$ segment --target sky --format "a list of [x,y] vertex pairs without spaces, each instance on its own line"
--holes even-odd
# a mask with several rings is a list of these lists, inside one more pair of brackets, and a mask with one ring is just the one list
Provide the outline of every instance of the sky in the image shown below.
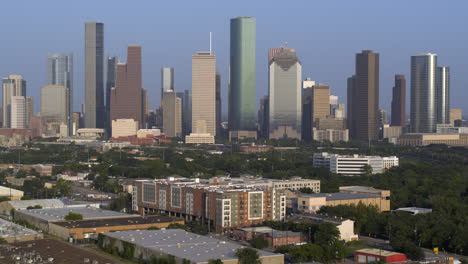
[[223,116],[227,115],[227,90],[229,67],[229,28],[230,18],[241,16],[255,16],[257,23],[257,104],[261,97],[268,94],[268,70],[267,59],[268,49],[285,45],[296,50],[303,67],[303,76],[331,86],[331,93],[339,96],[340,103],[346,103],[346,79],[354,73],[355,54],[363,50],[372,50],[380,54],[380,107],[390,111],[391,95],[395,74],[405,74],[407,79],[407,114],[409,114],[410,82],[410,55],[429,52],[438,54],[439,64],[451,67],[451,108],[461,108],[468,114],[468,51],[468,0],[437,1],[429,0],[398,0],[386,1],[364,0],[293,0],[287,1],[247,0],[226,1],[214,0],[161,1],[147,0],[130,1],[116,0],[84,0],[74,1],[52,0],[14,0],[3,6],[0,18],[0,77],[6,77],[11,74],[21,74],[27,80],[27,96],[33,96],[36,113],[40,108],[40,87],[46,85],[46,59],[48,54],[72,52],[74,56],[74,109],[79,112],[84,96],[84,23],[90,21],[104,22],[105,36],[105,56],[119,56],[121,61],[126,61],[126,50],[128,45],[142,45],[143,71],[143,88],[149,91],[151,110],[159,106],[161,81],[160,76],[160,67],[175,67],[175,91],[191,90],[191,56],[197,52],[209,50],[209,32],[213,33],[213,52],[217,57],[217,67],[222,79]]

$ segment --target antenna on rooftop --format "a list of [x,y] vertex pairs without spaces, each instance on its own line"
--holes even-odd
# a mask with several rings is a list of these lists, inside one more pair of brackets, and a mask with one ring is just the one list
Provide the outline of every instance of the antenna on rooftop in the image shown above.
[[210,32],[209,35],[209,50],[211,56],[212,53],[212,32]]

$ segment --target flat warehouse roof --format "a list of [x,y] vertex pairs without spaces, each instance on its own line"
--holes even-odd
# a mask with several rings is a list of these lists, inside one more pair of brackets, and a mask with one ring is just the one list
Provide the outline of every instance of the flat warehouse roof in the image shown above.
[[[47,221],[55,221],[64,220],[64,217],[70,213],[75,213],[83,215],[83,219],[104,218],[109,218],[116,217],[114,218],[123,217],[131,217],[132,215],[127,214],[98,208],[90,207],[68,207],[64,208],[60,208],[40,209],[22,210],[16,211],[23,214],[31,216]],[[137,214],[132,216],[138,216]]]
[[372,195],[363,194],[355,193],[345,193],[338,192],[334,193],[329,193],[309,194],[301,194],[302,197],[325,197],[327,201],[343,200],[362,199],[374,198],[378,198],[378,196]]
[[[105,233],[106,236],[131,243],[139,246],[159,252],[172,255],[182,259],[187,259],[193,262],[208,262],[209,259],[219,259],[224,261],[228,260],[237,259],[235,255],[236,251],[243,246],[238,244],[206,236],[202,236],[179,229],[172,229],[168,230],[153,230],[135,231],[113,232]],[[282,254],[277,254],[261,250],[258,251],[260,257],[269,256],[279,256]]]
[[105,226],[114,226],[135,225],[139,225],[159,223],[167,223],[177,221],[182,221],[182,219],[174,218],[166,216],[156,216],[138,217],[132,216],[130,217],[117,218],[103,219],[96,219],[73,221],[65,221],[55,222],[54,224],[67,228],[89,228]]

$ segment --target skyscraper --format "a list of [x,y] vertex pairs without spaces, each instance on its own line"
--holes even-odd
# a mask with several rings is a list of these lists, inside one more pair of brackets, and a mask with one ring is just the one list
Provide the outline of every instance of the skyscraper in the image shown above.
[[34,104],[33,97],[27,97],[25,98],[26,102],[26,105],[25,103],[26,109],[26,127],[31,128],[31,125],[32,119],[34,115]]
[[216,136],[216,56],[208,52],[198,52],[197,54],[192,56],[192,133],[202,134],[204,133],[208,133],[212,136]]
[[111,89],[111,120],[120,119],[133,119],[138,122],[139,127],[143,127],[143,115],[142,106],[143,102],[142,93],[142,76],[141,71],[142,67],[141,62],[142,55],[141,54],[141,46],[128,46],[127,63],[117,63],[116,81],[115,88]]
[[365,50],[356,55],[356,74],[350,79],[348,79],[348,96],[350,100],[348,104],[349,110],[348,112],[351,116],[350,120],[351,124],[350,130],[352,139],[359,140],[377,140],[379,137],[379,117],[378,113],[379,105],[379,54],[369,50]]
[[177,94],[172,90],[166,90],[163,94],[163,99],[161,105],[163,112],[163,131],[167,137],[181,137],[182,129],[182,111],[181,98],[177,97]]
[[163,95],[165,91],[170,90],[174,90],[174,68],[170,67],[165,67],[161,69],[161,103],[162,101]]
[[392,90],[391,114],[391,126],[399,126],[404,127],[406,124],[405,119],[406,121],[406,80],[404,75],[395,75],[395,84]]
[[192,125],[192,94],[191,90],[186,89],[188,90],[184,90],[182,100],[182,115],[183,129],[182,127],[183,132],[183,136],[189,135],[191,133]]
[[269,62],[269,139],[291,138],[301,139],[302,99],[302,67],[300,62],[296,55],[295,50],[283,46],[280,51],[275,54]]
[[47,81],[48,80],[47,84],[52,85],[59,85],[63,86],[69,90],[67,94],[68,94],[69,98],[67,100],[67,111],[68,115],[65,123],[68,127],[69,135],[72,135],[73,130],[72,126],[73,100],[73,54],[50,54],[47,59],[48,71]]
[[41,94],[40,115],[46,125],[45,131],[46,135],[53,136],[59,133],[60,129],[60,125],[67,124],[68,120],[69,112],[69,89],[62,85],[48,85],[41,88]]
[[105,97],[106,119],[106,129],[108,130],[109,136],[110,134],[111,127],[110,110],[110,106],[111,89],[115,87],[116,73],[117,65],[119,61],[118,57],[107,57],[107,69]]
[[411,56],[411,111],[410,115],[411,129],[412,133],[432,133],[436,132],[437,115],[436,92],[436,80],[437,58],[437,54],[426,53],[422,54],[418,54]]
[[256,55],[256,23],[254,18],[250,17],[239,17],[231,19],[230,25],[230,74],[229,97],[229,131],[255,131],[256,122],[255,120],[256,104],[255,100],[256,96],[256,63],[255,59]]
[[450,75],[449,67],[441,66],[442,67],[437,67],[436,78],[437,85],[436,90],[436,94],[437,116],[437,124],[449,124],[450,122]]
[[3,78],[2,83],[3,94],[2,98],[3,118],[3,128],[11,128],[11,114],[12,116],[11,97],[14,96],[26,96],[26,82],[21,75],[11,75],[7,78]]
[[11,128],[20,129],[22,129],[27,128],[26,123],[26,114],[27,116],[26,109],[26,97],[24,96],[12,96],[11,99]]
[[216,134],[219,136],[223,135],[222,134],[221,130],[222,114],[222,109],[221,90],[221,76],[219,72],[216,72]]
[[264,139],[268,139],[269,135],[268,133],[269,121],[268,122],[269,116],[269,100],[268,96],[263,96],[260,100],[260,106],[258,112],[258,122],[259,126],[258,130],[259,132],[258,137]]
[[85,128],[102,128],[104,125],[104,82],[103,78],[104,66],[104,23],[88,22],[85,25]]
[[303,97],[302,127],[303,125],[302,134],[303,132],[302,139],[309,141],[313,139],[313,129],[316,123],[319,119],[324,119],[330,116],[330,86],[323,84],[315,84],[315,81],[312,86],[303,84],[304,87],[303,92],[304,99]]

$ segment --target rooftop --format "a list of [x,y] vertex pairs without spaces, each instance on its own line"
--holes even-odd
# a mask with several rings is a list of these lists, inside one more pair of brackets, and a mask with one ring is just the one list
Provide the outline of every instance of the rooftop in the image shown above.
[[260,227],[256,227],[240,228],[238,229],[248,232],[262,233],[266,234],[266,233],[270,234],[271,237],[288,237],[301,236],[301,233],[299,232],[287,231],[276,230],[269,227],[262,226]]
[[12,238],[25,236],[34,235],[38,234],[39,233],[35,231],[13,223],[2,219],[0,217],[0,238]]
[[180,220],[179,219],[166,216],[150,216],[144,217],[132,216],[127,217],[106,219],[94,219],[75,221],[65,221],[55,222],[54,224],[67,228],[91,228],[105,226],[112,226],[135,225],[140,225],[158,223],[165,223],[172,222]]
[[8,201],[8,202],[13,208],[20,209],[26,209],[27,207],[39,205],[43,207],[44,208],[62,208],[64,207],[64,203],[60,200],[56,199],[39,199],[35,200],[18,200]]
[[[202,236],[179,229],[172,229],[168,230],[156,230],[134,231],[115,232],[105,233],[106,236],[132,243],[145,248],[171,255],[197,263],[202,262],[208,262],[209,259],[219,259],[224,261],[228,260],[237,259],[235,255],[236,251],[243,246],[238,244],[206,236]],[[281,255],[261,250],[258,250],[260,257],[268,256]]]
[[403,254],[401,253],[389,251],[373,248],[366,248],[364,249],[360,249],[355,251],[355,253],[361,253],[370,254],[374,255],[387,257],[390,256]]
[[[19,210],[20,213],[38,218],[45,221],[57,221],[64,220],[64,217],[70,213],[74,213],[81,214],[84,220],[87,219],[112,218],[127,217],[131,217],[132,215],[127,214],[108,210],[104,210],[99,208],[89,207],[67,207],[65,208],[61,208],[39,209],[23,210]],[[132,216],[138,216],[137,214]]]
[[346,200],[361,199],[376,198],[376,196],[374,195],[363,194],[357,193],[350,193],[337,192],[333,193],[328,193],[308,194],[300,194],[299,197],[313,197],[311,198],[318,197],[325,197],[327,202],[328,201]]
[[402,211],[409,212],[415,214],[422,214],[431,213],[432,211],[432,209],[428,208],[409,207],[403,207],[405,208],[400,208],[393,210],[396,211]]
[[344,191],[349,192],[366,193],[370,193],[379,195],[383,190],[374,188],[373,187],[363,186],[343,186],[338,188],[342,192]]

